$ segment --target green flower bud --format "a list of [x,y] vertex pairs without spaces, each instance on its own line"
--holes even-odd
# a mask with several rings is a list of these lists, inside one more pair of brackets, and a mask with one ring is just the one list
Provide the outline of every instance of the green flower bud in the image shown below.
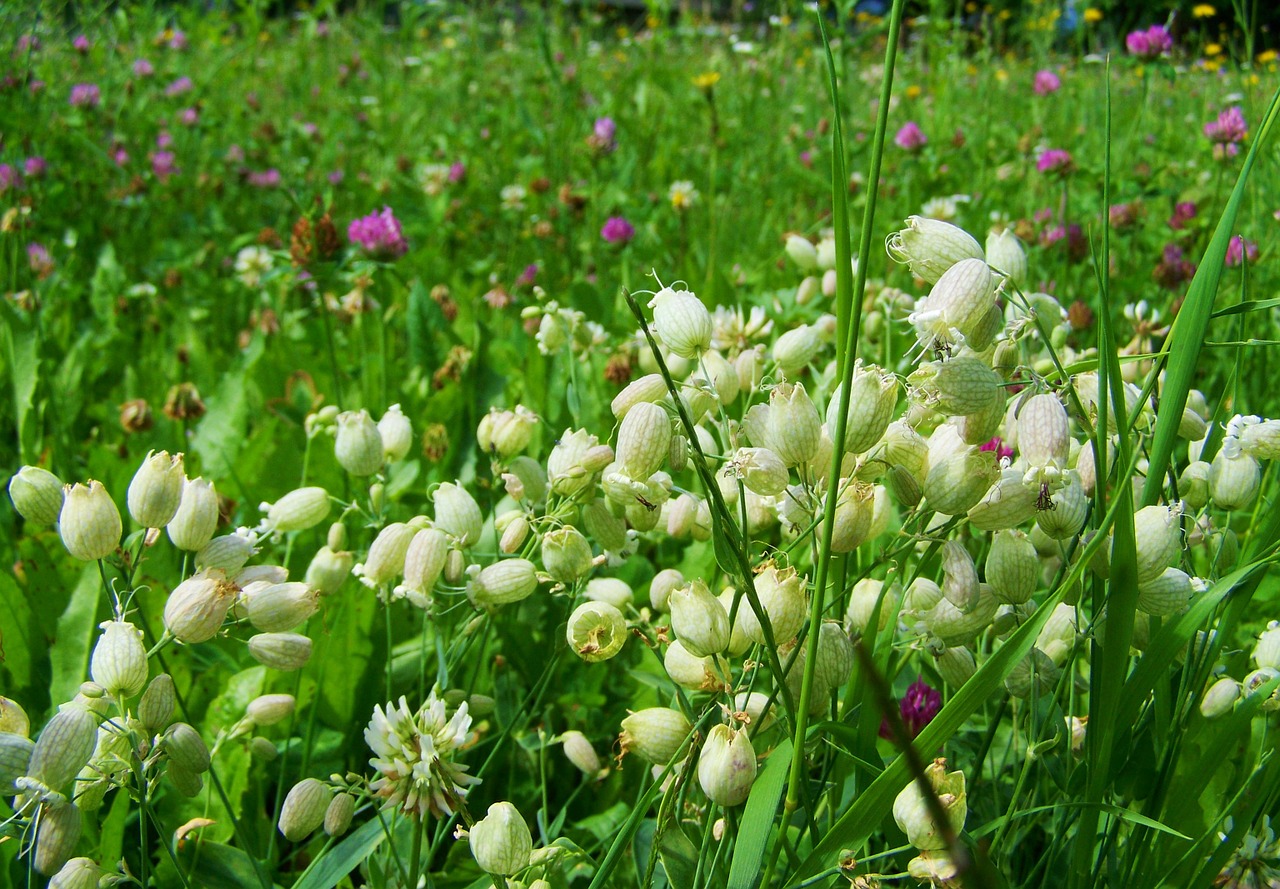
[[1234,457],[1228,457],[1225,447],[1216,454],[1210,466],[1208,481],[1210,495],[1215,506],[1225,510],[1243,509],[1253,502],[1260,488],[1261,470],[1258,460],[1245,451]]
[[180,641],[190,644],[196,644],[212,638],[221,627],[237,595],[237,587],[219,574],[212,575],[202,572],[184,581],[170,593],[164,609],[164,623],[169,632]]
[[672,592],[669,599],[672,629],[688,651],[697,656],[708,656],[718,654],[728,646],[730,639],[730,627],[727,613],[724,608],[710,592],[703,580],[695,580],[689,584]]
[[1265,668],[1280,669],[1280,622],[1271,621],[1260,635],[1251,656],[1257,668]]
[[517,809],[510,802],[498,802],[489,807],[486,817],[476,822],[470,829],[468,840],[472,853],[482,870],[502,876],[514,875],[529,865],[532,852],[532,840],[529,827]]
[[174,546],[185,551],[198,552],[212,539],[217,527],[219,516],[219,506],[218,497],[213,483],[200,478],[186,480],[177,512],[166,526],[167,533]]
[[1040,571],[1039,559],[1034,546],[1024,532],[1013,530],[1002,530],[993,535],[985,566],[986,578],[997,601],[1004,604],[1020,604],[1028,601],[1035,591]]
[[589,470],[582,464],[589,452],[599,444],[598,439],[584,430],[567,430],[556,443],[547,459],[546,473],[548,482],[552,492],[566,497],[573,497],[591,485],[593,470]]
[[96,748],[99,722],[97,715],[80,707],[70,706],[55,714],[44,727],[32,750],[29,765],[29,776],[55,792],[62,792],[82,768],[88,763]]
[[383,467],[385,459],[383,440],[379,429],[366,410],[348,411],[338,415],[335,442],[335,455],[339,464],[352,476],[365,477],[377,474]]
[[1191,579],[1186,573],[1177,568],[1169,567],[1155,579],[1139,584],[1138,608],[1152,616],[1169,616],[1181,613],[1188,607],[1194,595]]
[[305,582],[308,587],[316,591],[322,596],[328,596],[336,593],[346,579],[351,574],[354,567],[354,555],[349,552],[336,552],[327,546],[323,546],[316,552],[308,566],[305,576]]
[[563,733],[559,739],[566,757],[572,764],[586,775],[592,777],[598,776],[602,769],[601,762],[592,744],[582,732],[570,730]]
[[118,509],[101,483],[91,480],[88,486],[79,484],[67,486],[59,521],[59,530],[65,546],[72,556],[83,561],[93,561],[110,555],[118,547],[122,530],[122,522]]
[[188,799],[192,799],[198,796],[202,791],[204,786],[201,774],[186,768],[174,761],[170,761],[165,772],[174,789],[182,796]]
[[109,621],[99,625],[103,631],[93,651],[90,664],[90,673],[94,681],[117,699],[130,698],[142,691],[148,676],[147,653],[142,641],[142,632],[130,623],[122,621]]
[[822,347],[822,340],[816,328],[806,324],[801,324],[784,333],[775,340],[772,351],[772,357],[782,371],[784,376],[793,377],[798,374],[815,358]]
[[1230,677],[1222,677],[1205,692],[1200,704],[1200,710],[1205,719],[1214,719],[1223,715],[1230,711],[1241,695],[1241,684]]
[[712,727],[700,753],[698,765],[699,782],[704,792],[712,802],[725,807],[737,806],[746,801],[757,774],[756,758],[748,733],[744,730],[734,730],[723,724],[718,724]]
[[18,779],[29,774],[29,767],[35,743],[22,735],[8,732],[0,732],[0,797],[10,797],[18,792],[15,783]]
[[148,733],[154,735],[164,730],[171,723],[176,703],[176,689],[170,674],[162,673],[154,678],[147,687],[139,703],[137,714],[142,725]]
[[537,416],[522,406],[518,406],[515,410],[500,411],[494,408],[480,420],[477,432],[477,442],[483,452],[500,458],[511,458],[523,451],[529,444],[537,424]]
[[85,857],[71,858],[53,877],[48,883],[48,889],[97,889],[102,872],[92,859]]
[[25,465],[10,480],[8,488],[10,497],[18,513],[30,523],[42,525],[53,525],[58,519],[64,502],[64,488],[62,483],[55,475],[39,467]]
[[183,470],[183,455],[170,456],[168,452],[150,451],[132,480],[127,493],[127,503],[130,514],[143,528],[158,528],[166,526],[177,512],[181,500],[185,476]]
[[196,569],[216,569],[232,575],[238,573],[257,551],[253,537],[234,533],[213,538],[196,554]]
[[462,548],[467,548],[479,542],[483,526],[483,517],[479,506],[471,494],[458,484],[445,482],[436,489],[433,499],[435,510],[435,526],[457,540],[457,544]]
[[656,403],[662,401],[667,394],[666,382],[660,373],[650,373],[630,382],[611,402],[611,410],[616,419],[623,420],[632,407],[642,403]]
[[280,722],[289,717],[294,711],[296,704],[294,696],[287,694],[269,694],[259,696],[250,702],[246,708],[246,714],[256,726],[269,726]]
[[665,409],[656,404],[643,402],[632,407],[626,414],[620,424],[615,452],[619,471],[633,479],[645,480],[662,468],[668,457],[672,432],[671,420]]
[[300,842],[324,824],[327,811],[333,800],[333,791],[323,782],[314,778],[306,778],[294,785],[287,795],[280,813],[278,827],[282,835],[291,842]]
[[590,544],[580,531],[570,525],[543,534],[541,545],[541,556],[544,567],[553,580],[560,583],[573,584],[591,571],[593,563],[592,549]]
[[197,730],[186,722],[178,722],[171,725],[165,732],[162,743],[171,761],[184,769],[197,774],[202,774],[210,768],[211,760],[208,748]]
[[[843,451],[852,454],[861,454],[870,450],[884,435],[889,425],[898,397],[898,383],[896,377],[873,365],[863,366],[859,360],[855,368],[851,386]],[[842,387],[837,386],[830,396],[826,412],[826,427],[829,435],[834,442],[836,436]]]
[[266,523],[276,533],[284,533],[309,529],[323,522],[330,515],[331,503],[327,490],[318,486],[309,486],[291,491],[269,506],[264,504],[267,511]]
[[0,733],[7,732],[29,737],[30,722],[26,713],[20,705],[8,698],[0,696]]
[[912,399],[949,416],[964,416],[986,410],[1002,392],[1000,377],[988,366],[977,358],[960,357],[942,361],[929,362],[922,365],[908,377]]
[[51,804],[46,803],[40,816],[35,845],[34,864],[35,870],[46,876],[54,876],[67,863],[79,842],[82,828],[82,815],[80,809],[72,803]]
[[822,420],[802,384],[785,383],[774,387],[770,394],[770,401],[767,409],[765,437],[761,444],[776,453],[787,467],[792,467],[809,461],[817,453],[821,436]]
[[356,799],[352,794],[343,792],[335,795],[326,810],[323,822],[324,831],[328,836],[335,837],[341,836],[349,830],[356,808]]
[[620,744],[624,754],[633,750],[654,764],[665,765],[671,761],[692,729],[692,725],[679,710],[657,707],[634,712],[621,722]]
[[280,633],[293,629],[311,617],[319,608],[319,593],[308,588],[305,583],[291,582],[268,585],[252,592],[245,591],[245,602],[248,619],[255,628],[265,633]]
[[518,558],[500,561],[484,567],[467,584],[467,597],[478,606],[500,605],[519,602],[533,594],[538,584],[536,567],[530,561]]
[[1137,572],[1139,584],[1155,580],[1176,560],[1181,549],[1181,531],[1178,514],[1167,506],[1153,505],[1139,510],[1134,516],[1134,524],[1137,555]]
[[[913,779],[897,796],[892,807],[894,819],[911,844],[922,851],[943,850],[947,848],[947,838],[941,826],[935,822],[917,781]],[[957,834],[963,829],[967,813],[967,798],[963,771],[946,772],[946,759],[937,759],[925,769],[925,774],[947,817],[951,833]]]
[[648,305],[653,311],[655,333],[660,341],[676,355],[682,358],[695,359],[710,348],[713,328],[711,315],[704,304],[690,291],[676,291],[664,286],[650,301]]
[[309,661],[312,650],[312,640],[300,633],[280,633],[262,633],[252,636],[248,642],[248,648],[252,657],[260,663],[270,668],[286,672],[302,668]]
[[406,457],[413,443],[412,425],[409,420],[403,413],[399,404],[392,404],[378,422],[377,427],[382,443],[384,462],[398,462]]
[[672,592],[686,583],[685,579],[682,573],[676,569],[663,569],[651,581],[649,590],[651,607],[658,612],[666,612],[669,608],[669,599]]
[[417,528],[410,524],[402,522],[395,522],[389,524],[381,530],[371,545],[365,561],[353,567],[353,573],[357,574],[365,585],[375,589],[389,585],[405,570],[408,550],[415,536],[419,533]]
[[1020,241],[1012,229],[1006,228],[998,232],[993,229],[988,234],[986,241],[986,259],[992,268],[1002,273],[1020,287],[1025,287],[1027,281],[1028,265],[1026,253]]

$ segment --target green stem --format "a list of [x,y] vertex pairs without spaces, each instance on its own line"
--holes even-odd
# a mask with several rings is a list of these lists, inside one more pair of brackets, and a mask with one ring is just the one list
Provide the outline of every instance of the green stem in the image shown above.
[[410,869],[408,887],[414,889],[418,886],[422,859],[422,849],[424,836],[426,828],[421,818],[414,817],[414,826],[412,844],[410,856]]

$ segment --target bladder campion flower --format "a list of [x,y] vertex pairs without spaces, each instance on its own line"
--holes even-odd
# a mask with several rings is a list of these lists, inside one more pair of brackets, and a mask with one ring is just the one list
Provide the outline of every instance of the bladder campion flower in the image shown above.
[[480,783],[480,779],[466,774],[467,766],[452,762],[453,754],[467,741],[472,720],[465,701],[449,718],[444,701],[438,699],[433,691],[416,713],[410,710],[406,698],[402,696],[398,704],[375,706],[373,716],[364,733],[365,740],[375,755],[368,763],[380,774],[369,786],[375,795],[383,799],[385,808],[398,807],[406,813],[425,818],[428,813],[441,817],[454,814],[471,786]]

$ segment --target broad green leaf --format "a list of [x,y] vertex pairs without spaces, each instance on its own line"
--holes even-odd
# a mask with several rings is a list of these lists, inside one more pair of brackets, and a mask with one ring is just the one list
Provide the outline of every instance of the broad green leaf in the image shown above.
[[775,817],[787,776],[792,747],[790,740],[784,740],[770,755],[753,785],[744,810],[735,844],[728,882],[728,889],[757,889],[762,875],[761,866],[773,828]]
[[76,696],[81,685],[88,678],[88,665],[91,650],[97,639],[97,619],[99,603],[103,601],[102,582],[96,563],[84,567],[67,607],[58,621],[55,639],[49,650],[53,676],[50,691],[54,705],[69,701]]
[[316,859],[294,886],[293,889],[333,889],[376,850],[388,836],[376,816],[362,825]]

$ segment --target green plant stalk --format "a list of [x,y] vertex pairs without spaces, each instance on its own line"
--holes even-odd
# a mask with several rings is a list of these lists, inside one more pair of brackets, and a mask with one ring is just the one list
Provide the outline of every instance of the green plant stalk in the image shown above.
[[[859,261],[856,281],[851,281],[852,268],[848,206],[848,177],[845,170],[841,103],[836,72],[824,26],[821,31],[827,56],[832,103],[834,108],[832,134],[832,191],[836,249],[837,364],[841,379],[841,393],[825,502],[821,548],[817,558],[815,585],[810,604],[808,639],[816,646],[829,576],[839,475],[844,453],[843,445],[848,423],[848,411],[866,281],[867,258],[871,251],[871,241],[891,95],[898,38],[903,12],[904,0],[895,0],[890,17],[884,68],[868,179],[869,189],[860,232]],[[777,841],[785,834],[798,803],[800,787],[803,777],[809,704],[812,698],[817,659],[815,647],[813,656],[807,657],[796,715],[791,767]],[[777,860],[776,850],[770,858],[763,885],[768,886]]]

